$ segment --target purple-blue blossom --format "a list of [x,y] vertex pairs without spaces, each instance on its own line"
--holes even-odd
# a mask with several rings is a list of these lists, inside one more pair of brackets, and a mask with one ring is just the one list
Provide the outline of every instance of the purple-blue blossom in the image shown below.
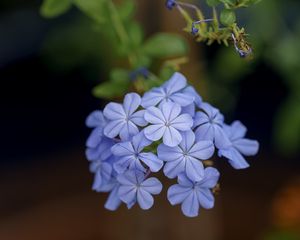
[[157,141],[163,138],[163,143],[166,145],[171,147],[176,146],[181,142],[182,138],[181,131],[186,131],[190,130],[193,124],[192,117],[188,114],[181,114],[181,108],[178,104],[170,102],[166,102],[157,107],[149,107],[146,111],[144,117],[146,121],[150,123],[150,125],[146,127],[144,131],[146,138],[152,141]]
[[243,156],[253,156],[257,154],[259,147],[259,143],[255,140],[253,140],[245,138],[246,132],[247,132],[247,128],[239,121],[234,121],[230,126],[226,125],[224,126],[224,130],[228,137],[231,143],[229,147],[218,150],[218,154],[221,158],[223,156],[228,159],[230,164],[236,169],[243,169],[249,167],[249,165]]
[[142,209],[146,210],[152,207],[154,203],[153,195],[159,194],[162,189],[162,185],[158,179],[153,177],[145,179],[144,173],[139,171],[128,171],[123,174],[119,175],[117,178],[120,185],[118,192],[118,197],[125,203],[126,203],[128,208],[130,208],[137,202]]
[[215,144],[218,149],[223,148],[225,148],[230,145],[230,142],[228,138],[223,129],[224,121],[224,117],[220,112],[219,110],[211,106],[210,104],[206,103],[201,103],[200,107],[202,111],[197,111],[194,119],[194,123],[195,133],[199,139],[208,140],[212,140]]
[[114,169],[119,173],[124,173],[127,169],[134,170],[138,170],[143,172],[147,171],[146,167],[148,167],[152,172],[156,172],[160,170],[163,165],[163,161],[160,160],[154,153],[150,152],[144,152],[143,149],[153,143],[145,137],[143,132],[140,133],[133,137],[131,141],[122,142],[118,143],[111,148],[112,152],[118,159],[114,164]]
[[139,130],[138,126],[145,126],[146,122],[143,116],[145,111],[143,110],[136,111],[139,107],[141,102],[141,98],[138,94],[134,93],[130,93],[125,96],[123,104],[115,103],[110,103],[106,105],[103,112],[104,116],[109,120],[107,124],[104,129],[104,135],[110,138],[114,138],[119,135],[122,140],[127,140],[131,137],[137,134]]
[[[252,156],[257,154],[259,145],[257,141],[245,138],[247,128],[237,120],[230,125],[224,124],[224,117],[219,110],[207,103],[203,102],[202,98],[192,86],[188,85],[186,78],[181,73],[176,73],[160,87],[154,88],[145,93],[142,98],[136,93],[130,93],[125,95],[123,103],[108,103],[102,112],[98,110],[91,113],[86,120],[86,125],[92,130],[86,142],[86,156],[90,163],[90,171],[94,174],[93,191],[110,193],[104,207],[109,210],[114,211],[123,203],[130,209],[137,202],[142,209],[150,209],[154,202],[153,195],[159,194],[162,189],[162,183],[152,175],[163,169],[164,175],[168,178],[173,179],[177,177],[178,183],[170,187],[168,191],[168,199],[172,205],[180,204],[184,215],[191,217],[197,216],[200,208],[212,208],[214,204],[214,197],[211,190],[217,184],[220,173],[214,168],[208,167],[206,163],[213,155],[216,147],[219,157],[225,157],[235,169],[241,169],[249,166],[244,156]],[[172,5],[176,1],[167,1]]]
[[175,0],[167,0],[165,4],[168,9],[171,10],[175,7],[177,3],[176,2]]
[[187,86],[187,81],[185,77],[181,74],[179,73],[175,73],[171,78],[160,87],[151,89],[151,90],[145,93],[142,99],[141,105],[145,108],[146,108],[158,105],[158,104],[162,104],[166,102],[173,102],[178,104],[183,107],[193,103],[194,99],[194,96],[190,94],[184,92],[184,90]]
[[196,140],[194,132],[190,130],[183,133],[182,136],[183,138],[179,145],[175,147],[170,147],[163,144],[159,145],[158,150],[158,157],[166,162],[164,169],[164,173],[167,177],[171,178],[175,178],[180,174],[184,172],[187,176],[187,177],[193,181],[200,181],[204,176],[204,167],[201,161],[209,159],[213,155],[214,151],[214,146],[212,141],[208,140]]
[[204,171],[204,176],[202,180],[197,182],[191,180],[184,174],[178,175],[178,184],[172,185],[168,190],[168,200],[172,205],[181,204],[181,207],[183,214],[189,217],[194,217],[198,216],[200,206],[206,209],[211,209],[214,205],[214,197],[211,191],[211,189],[215,187],[218,181],[220,175],[217,169],[211,167],[207,167]]

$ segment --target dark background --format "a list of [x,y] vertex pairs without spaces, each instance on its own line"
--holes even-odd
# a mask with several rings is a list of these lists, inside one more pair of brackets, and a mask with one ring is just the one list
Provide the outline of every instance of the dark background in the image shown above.
[[[252,71],[246,74],[241,80],[234,83],[238,92],[236,105],[225,113],[229,120],[240,119],[248,128],[248,136],[259,140],[261,145],[259,156],[249,159],[252,168],[238,172],[233,170],[224,162],[220,162],[218,166],[222,172],[221,185],[222,190],[217,198],[215,210],[203,210],[197,219],[187,219],[181,215],[179,207],[170,207],[164,195],[158,197],[155,207],[148,212],[144,212],[137,208],[128,212],[124,207],[114,213],[104,210],[103,205],[106,196],[94,193],[90,190],[92,178],[88,171],[88,164],[84,156],[84,146],[88,131],[84,124],[86,116],[93,110],[101,107],[106,103],[91,96],[91,89],[105,77],[107,72],[104,58],[95,68],[94,59],[88,58],[67,71],[59,69],[50,64],[44,51],[44,43],[52,30],[66,23],[71,23],[80,13],[75,8],[64,16],[51,20],[42,18],[39,14],[40,1],[20,1],[15,0],[0,2],[0,79],[1,83],[0,106],[1,111],[0,126],[0,191],[0,239],[6,240],[15,239],[189,239],[299,239],[300,219],[299,151],[295,154],[288,156],[282,154],[273,146],[273,120],[281,103],[286,99],[289,93],[282,75],[274,70],[264,59],[257,59]],[[200,44],[192,45],[202,59],[206,59],[205,65],[210,67],[210,62],[218,53],[221,47],[214,45],[209,49]],[[144,21],[150,32],[156,30],[140,12],[138,17]],[[154,3],[141,3],[141,9],[151,9],[161,2]],[[162,19],[169,13],[161,9],[157,19]]]

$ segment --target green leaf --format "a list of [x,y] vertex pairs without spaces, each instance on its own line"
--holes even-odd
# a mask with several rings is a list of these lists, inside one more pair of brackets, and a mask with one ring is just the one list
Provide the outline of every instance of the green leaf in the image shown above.
[[117,68],[113,69],[110,73],[110,78],[113,82],[118,83],[125,82],[129,80],[129,74],[128,70],[124,69]]
[[130,83],[129,78],[129,73],[127,70],[121,69],[115,69],[111,71],[110,76],[110,81],[105,82],[100,84],[93,89],[93,94],[95,97],[109,99],[117,97],[124,95],[127,91],[129,87]]
[[88,16],[94,20],[99,23],[101,23],[105,22],[108,16],[106,13],[107,13],[105,6],[107,0],[73,0],[74,4],[83,12]]
[[218,5],[219,3],[220,5],[220,0],[206,0],[207,4],[212,7],[214,7]]
[[231,6],[235,5],[237,1],[235,0],[219,0],[225,4],[227,4]]
[[72,4],[71,0],[44,0],[41,6],[40,11],[41,15],[45,17],[50,18],[56,17],[64,13],[69,10]]
[[132,22],[128,27],[128,34],[131,41],[130,41],[132,46],[136,47],[141,45],[143,40],[144,36],[143,30],[140,24],[136,22]]
[[236,19],[236,16],[234,11],[229,9],[223,9],[221,13],[220,18],[221,23],[227,26],[229,26],[235,23]]
[[299,151],[300,141],[300,117],[299,98],[295,97],[291,97],[280,109],[275,120],[275,142],[277,146],[277,149],[281,150],[284,153],[288,155],[294,154]]
[[161,58],[170,57],[181,56],[186,54],[188,50],[188,48],[186,42],[184,39],[177,35],[165,33],[158,33],[146,41],[146,42],[143,47],[143,52],[147,55],[151,57]]
[[117,6],[118,11],[121,19],[123,20],[127,20],[133,17],[133,15],[135,11],[135,6],[136,6],[134,1],[132,0],[128,0],[126,1],[122,1],[122,4]]

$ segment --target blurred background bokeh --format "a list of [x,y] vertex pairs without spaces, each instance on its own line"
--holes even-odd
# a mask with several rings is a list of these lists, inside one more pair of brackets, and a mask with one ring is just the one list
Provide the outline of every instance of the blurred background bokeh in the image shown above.
[[[129,211],[123,206],[116,212],[108,212],[102,207],[107,194],[98,194],[91,191],[93,177],[88,171],[88,164],[84,155],[85,140],[89,133],[84,124],[86,116],[93,110],[102,107],[106,102],[91,95],[92,88],[107,79],[111,68],[123,64],[113,58],[109,40],[74,6],[65,14],[57,18],[45,19],[40,14],[41,0],[0,0],[0,79],[1,87],[0,150],[0,240],[68,239],[77,240],[103,239],[107,240],[124,239],[164,239],[245,240],[249,239],[276,240],[300,240],[300,35],[300,2],[296,0],[266,0],[248,9],[238,11],[238,18],[241,25],[245,26],[254,49],[254,58],[249,61],[240,59],[232,47],[226,47],[215,44],[209,47],[199,43],[195,43],[190,35],[181,31],[185,24],[178,12],[165,10],[163,0],[147,1],[136,1],[136,19],[143,25],[146,36],[162,31],[180,34],[189,44],[189,63],[183,65],[182,70],[197,88],[204,99],[210,101],[224,112],[227,120],[239,119],[247,126],[249,138],[258,139],[261,145],[258,157],[248,159],[252,168],[241,171],[232,170],[222,159],[216,164],[221,171],[221,192],[216,198],[216,207],[210,211],[202,210],[200,216],[195,219],[188,219],[181,214],[179,207],[170,207],[164,194],[156,198],[156,205],[149,211],[143,211],[136,207]],[[204,1],[193,1],[201,6]]]

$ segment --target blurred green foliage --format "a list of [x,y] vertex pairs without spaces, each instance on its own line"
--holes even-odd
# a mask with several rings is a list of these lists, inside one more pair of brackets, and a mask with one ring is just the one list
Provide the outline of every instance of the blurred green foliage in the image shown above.
[[[212,61],[207,82],[210,86],[211,92],[220,92],[218,98],[213,100],[219,105],[227,103],[227,109],[234,107],[236,97],[238,93],[236,81],[241,80],[254,69],[257,64],[263,62],[284,79],[284,83],[289,90],[289,95],[286,100],[282,103],[274,120],[274,137],[273,137],[275,148],[288,155],[299,153],[300,141],[300,15],[299,17],[300,2],[291,0],[282,1],[264,0],[259,4],[251,8],[241,10],[238,14],[242,15],[250,35],[250,40],[254,49],[254,58],[250,62],[242,61],[232,53],[231,49],[227,48],[223,48],[219,50],[216,56]],[[272,85],[269,90],[272,91]]]
[[102,82],[93,89],[93,94],[97,97],[110,99],[122,96],[122,95],[132,89],[141,93],[154,86],[159,85],[171,75],[178,68],[178,64],[168,64],[162,63],[162,69],[158,69],[159,75],[151,73],[147,76],[140,74],[136,74],[134,80],[130,77],[135,70],[142,68],[152,69],[154,60],[159,60],[161,61],[180,58],[186,55],[188,50],[187,44],[183,38],[177,35],[166,33],[158,33],[146,39],[143,29],[140,23],[134,20],[135,6],[134,0],[126,0],[122,1],[117,5],[111,0],[45,0],[41,7],[41,13],[44,17],[51,18],[56,17],[68,11],[73,6],[80,10],[84,15],[78,16],[77,20],[59,27],[50,32],[42,50],[47,61],[51,62],[56,68],[66,71],[87,62],[98,64],[105,62],[106,68],[110,70],[108,81]]

